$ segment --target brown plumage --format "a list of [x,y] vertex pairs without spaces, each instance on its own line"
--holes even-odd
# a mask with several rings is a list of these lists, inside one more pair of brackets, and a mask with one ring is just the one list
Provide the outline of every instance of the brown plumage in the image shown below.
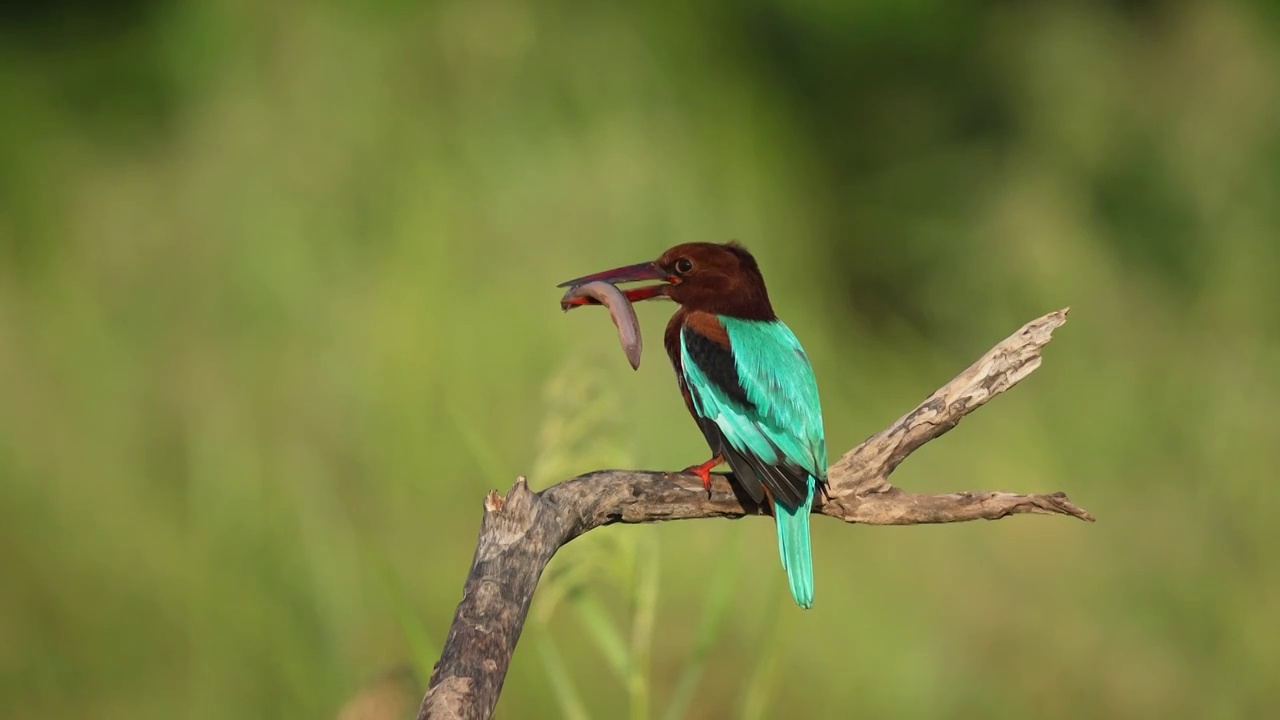
[[671,285],[665,288],[665,295],[689,311],[700,311],[713,315],[718,314],[753,320],[775,320],[776,316],[770,303],[764,281],[755,258],[740,243],[732,242],[724,244],[700,242],[677,245],[664,252],[655,263],[660,269],[669,273]]

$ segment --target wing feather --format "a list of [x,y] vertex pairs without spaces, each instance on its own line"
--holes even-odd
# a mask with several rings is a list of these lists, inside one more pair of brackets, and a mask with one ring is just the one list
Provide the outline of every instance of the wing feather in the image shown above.
[[816,382],[808,359],[792,331],[780,321],[752,321],[720,316],[720,321],[728,334],[728,348],[687,327],[681,332],[681,361],[697,415],[713,424],[723,439],[721,449],[736,475],[743,476],[745,489],[759,500],[752,486],[762,485],[780,502],[789,507],[798,507],[808,496],[810,477],[821,483],[826,477],[827,458]]

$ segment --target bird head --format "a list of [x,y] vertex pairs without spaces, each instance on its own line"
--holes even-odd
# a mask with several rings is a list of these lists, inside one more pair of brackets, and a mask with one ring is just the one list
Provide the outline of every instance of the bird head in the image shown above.
[[[698,310],[748,319],[770,320],[775,318],[763,279],[755,259],[743,246],[736,242],[724,243],[697,242],[678,245],[667,250],[655,260],[621,267],[573,279],[562,283],[558,287],[571,287],[594,281],[601,281],[616,284],[653,280],[657,283],[623,290],[624,294],[633,302],[658,298],[670,299],[692,310]],[[591,301],[584,298],[577,302],[585,304]]]

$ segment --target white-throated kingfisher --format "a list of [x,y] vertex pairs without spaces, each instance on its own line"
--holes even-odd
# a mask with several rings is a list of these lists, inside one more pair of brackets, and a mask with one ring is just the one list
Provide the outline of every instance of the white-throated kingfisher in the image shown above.
[[775,315],[757,261],[743,246],[735,243],[686,243],[667,250],[657,260],[576,278],[559,287],[574,286],[597,280],[613,284],[656,279],[660,283],[624,290],[631,302],[665,297],[679,304],[665,331],[664,342],[686,404],[711,448],[711,460],[684,470],[699,476],[709,491],[711,468],[727,462],[739,487],[758,503],[770,502],[774,510],[780,554],[794,601],[804,609],[813,605],[814,586],[810,539],[810,514],[815,494],[826,489],[827,455],[819,396],[813,369],[795,334]]

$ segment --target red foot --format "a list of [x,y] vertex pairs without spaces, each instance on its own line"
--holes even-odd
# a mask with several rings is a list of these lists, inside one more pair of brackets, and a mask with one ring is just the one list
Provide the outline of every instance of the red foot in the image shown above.
[[724,458],[720,455],[716,455],[704,463],[686,468],[682,472],[688,474],[693,474],[699,477],[702,481],[705,489],[710,493],[711,480],[710,479],[710,472],[712,468],[724,463]]

